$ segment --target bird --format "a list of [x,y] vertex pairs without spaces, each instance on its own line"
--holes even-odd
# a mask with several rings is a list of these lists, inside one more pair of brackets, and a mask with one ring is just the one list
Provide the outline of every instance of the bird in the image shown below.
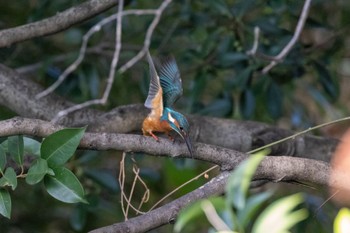
[[182,83],[179,70],[175,59],[171,56],[164,60],[163,61],[159,69],[159,76],[158,74],[149,51],[146,54],[149,65],[150,75],[150,84],[147,98],[144,104],[147,108],[151,109],[151,111],[143,121],[142,128],[143,135],[152,136],[157,142],[159,139],[154,133],[166,133],[170,139],[174,140],[169,133],[174,130],[185,142],[192,158],[193,156],[193,148],[190,136],[190,126],[185,116],[173,109],[173,105],[183,93]]

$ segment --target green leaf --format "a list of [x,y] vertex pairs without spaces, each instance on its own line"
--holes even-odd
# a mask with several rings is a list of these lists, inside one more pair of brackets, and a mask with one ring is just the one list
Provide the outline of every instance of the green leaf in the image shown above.
[[7,160],[6,157],[6,153],[4,149],[2,149],[4,148],[0,146],[0,172],[3,173]]
[[271,82],[267,90],[267,109],[269,113],[273,119],[278,119],[282,114],[283,98],[283,94],[281,89],[275,82]]
[[[202,216],[205,216],[201,206],[203,200],[199,201],[198,201],[187,207],[180,212],[175,224],[174,229],[175,232],[179,232],[190,222]],[[216,209],[224,209],[225,205],[225,200],[221,197],[216,197],[214,198],[209,198],[210,202],[214,205]]]
[[87,217],[87,210],[85,206],[81,205],[77,205],[75,209],[74,209],[72,214],[70,218],[70,223],[72,227],[75,231],[82,231],[85,225],[86,225]]
[[333,101],[337,99],[339,95],[339,88],[338,84],[332,77],[329,71],[324,64],[322,64],[318,62],[313,62],[313,64],[315,68],[319,75],[319,80],[324,90]]
[[119,185],[114,175],[107,171],[101,170],[91,169],[89,169],[84,172],[86,175],[86,176],[90,178],[104,187],[115,193],[119,191]]
[[86,203],[86,200],[84,198],[84,192],[83,188],[81,184],[77,178],[71,171],[64,167],[57,167],[53,169],[55,176],[45,176],[44,181],[45,186],[49,194],[58,200],[68,203],[74,203],[81,202]]
[[0,187],[0,214],[9,219],[10,219],[11,213],[11,198],[9,192],[5,189],[1,189]]
[[54,133],[45,138],[40,148],[41,156],[43,159],[47,160],[48,166],[52,168],[64,165],[72,156],[76,150],[83,135],[85,131],[85,128],[72,128],[68,129],[64,129]]
[[220,65],[223,67],[232,67],[235,63],[247,60],[249,58],[245,53],[233,52],[230,52],[226,53],[221,56],[220,57]]
[[226,187],[226,191],[228,204],[232,204],[236,208],[241,211],[245,206],[247,192],[253,175],[254,175],[256,169],[266,154],[266,151],[261,151],[256,154],[252,155],[246,160],[241,163],[233,172],[230,176],[227,183]]
[[23,164],[23,155],[24,147],[23,136],[21,135],[17,135],[19,136],[14,136],[8,137],[8,151],[10,154],[10,155],[18,165],[22,166]]
[[246,200],[246,204],[244,208],[237,213],[238,220],[241,224],[243,226],[248,226],[253,218],[255,217],[258,212],[259,208],[266,202],[266,200],[272,196],[272,192],[264,192],[250,197]]
[[350,228],[350,210],[346,208],[342,208],[338,213],[335,219],[334,224],[334,233],[348,233],[348,232]]
[[31,185],[33,185],[39,183],[50,170],[50,168],[49,168],[46,160],[40,158],[38,159],[37,159],[29,169],[29,170],[26,177],[26,182]]
[[23,138],[24,142],[24,151],[31,155],[33,155],[37,157],[40,157],[40,147],[41,143],[31,138],[25,137]]
[[12,190],[14,190],[17,186],[17,177],[16,173],[12,167],[8,167],[5,171],[4,175],[3,176],[0,180],[0,187],[11,186]]
[[252,233],[265,233],[268,228],[270,233],[274,233],[289,232],[289,229],[293,227],[297,223],[308,217],[308,213],[306,209],[301,209],[293,211],[294,208],[303,202],[303,198],[301,194],[293,194],[295,195],[288,196],[280,199],[274,202],[263,211],[261,215],[257,219],[252,229]]
[[254,112],[255,108],[255,104],[256,102],[255,97],[251,89],[245,89],[242,93],[240,99],[240,110],[244,118],[247,119],[251,118]]

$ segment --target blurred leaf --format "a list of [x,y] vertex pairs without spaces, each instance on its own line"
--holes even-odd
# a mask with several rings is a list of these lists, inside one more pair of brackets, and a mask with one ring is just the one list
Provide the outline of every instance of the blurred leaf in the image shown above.
[[87,217],[87,211],[85,207],[79,204],[74,209],[70,218],[70,223],[72,227],[75,231],[82,231],[85,225],[86,225]]
[[282,92],[280,87],[274,82],[271,82],[267,90],[267,107],[268,111],[272,118],[276,119],[282,116],[282,110],[283,96],[283,92]]
[[339,90],[338,83],[333,80],[330,73],[329,72],[325,65],[323,65],[317,62],[313,62],[313,64],[319,76],[319,80],[323,88],[326,93],[333,101],[337,99],[339,95]]
[[246,204],[244,208],[237,213],[238,220],[243,226],[247,226],[249,225],[251,221],[259,212],[259,208],[271,197],[273,193],[271,192],[263,192],[261,193],[250,197],[246,200]]
[[265,233],[268,228],[270,233],[280,233],[289,232],[290,228],[291,228],[297,223],[308,217],[308,213],[306,209],[293,210],[297,206],[303,202],[303,198],[301,194],[293,194],[295,195],[288,196],[280,199],[274,202],[269,206],[260,214],[255,223],[252,230],[252,233]]
[[254,66],[248,66],[248,67],[239,72],[235,77],[234,76],[230,82],[232,85],[240,89],[240,90],[244,90],[248,88],[249,88],[249,83],[252,73],[256,67]]
[[4,149],[2,149],[4,148],[0,146],[0,170],[1,174],[3,172],[7,161],[6,157],[6,153]]
[[219,12],[220,14],[228,17],[231,18],[232,16],[231,12],[229,11],[230,7],[228,6],[226,1],[222,0],[218,0],[214,1],[208,1],[209,7],[213,8],[215,12]]
[[334,224],[334,233],[348,233],[350,228],[350,210],[346,208],[342,208],[338,213],[335,219]]
[[55,198],[63,202],[70,203],[74,203],[81,202],[86,203],[86,200],[84,198],[84,192],[83,188],[81,184],[77,178],[71,171],[64,167],[55,167],[53,169],[55,176],[51,176],[49,175],[45,176],[44,181],[45,186],[48,193]]
[[48,166],[52,168],[57,166],[61,166],[65,164],[72,156],[76,150],[82,137],[83,137],[86,128],[68,128],[56,132],[48,136],[42,143],[40,151],[41,151],[41,157],[46,160],[47,160]]
[[241,1],[237,1],[235,5],[234,5],[232,9],[233,11],[234,16],[238,18],[239,19],[243,17],[246,13],[250,12],[250,8],[251,10],[254,6],[255,8],[256,1],[252,0],[239,0]]
[[82,40],[82,31],[80,29],[74,28],[70,28],[70,29],[65,31],[64,33],[65,41],[68,44],[80,44]]
[[115,193],[119,191],[119,186],[116,180],[116,177],[108,172],[108,171],[92,169],[89,169],[85,171],[86,176],[90,178],[104,187]]
[[224,117],[232,114],[233,109],[234,109],[232,96],[231,96],[227,93],[225,93],[224,97],[216,100],[207,106],[203,108],[198,112],[197,113],[201,115],[204,115],[218,117]]
[[266,151],[262,151],[250,156],[237,167],[230,176],[227,183],[226,188],[227,202],[235,207],[239,211],[246,207],[246,197],[249,186],[252,178],[258,166],[266,154]]
[[30,154],[31,155],[35,155],[36,157],[40,157],[40,147],[41,143],[31,138],[25,137],[23,137],[24,145],[24,151]]
[[242,93],[240,99],[240,110],[242,115],[244,119],[248,119],[251,118],[254,112],[255,108],[255,97],[251,89],[245,89]]
[[0,214],[9,219],[10,219],[11,215],[11,198],[9,193],[6,189],[0,188]]
[[38,158],[29,169],[25,180],[28,184],[33,185],[40,182],[44,177],[47,173],[49,173],[51,169],[48,167],[47,162],[47,161],[41,158]]
[[23,164],[23,154],[24,146],[23,137],[22,135],[18,135],[16,136],[12,136],[8,137],[8,151],[10,154],[10,155],[18,165],[22,166]]
[[4,175],[0,179],[0,187],[10,186],[13,189],[11,190],[15,190],[17,186],[17,177],[16,173],[12,167],[8,167],[5,171]]
[[219,57],[220,65],[223,67],[232,67],[235,63],[247,60],[249,57],[245,53],[233,52],[227,52]]
[[[200,217],[205,215],[201,207],[203,200],[201,200],[194,203],[182,210],[180,212],[177,219],[175,224],[174,229],[175,232],[179,232],[184,229],[186,225],[190,222],[192,222],[196,219]],[[213,204],[216,209],[223,210],[225,207],[225,200],[221,197],[213,197],[215,198],[210,198],[209,201]],[[209,200],[204,200],[207,201]]]

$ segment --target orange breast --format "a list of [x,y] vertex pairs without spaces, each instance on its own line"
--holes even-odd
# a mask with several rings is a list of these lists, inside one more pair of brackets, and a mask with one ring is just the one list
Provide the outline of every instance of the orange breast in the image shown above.
[[143,122],[143,126],[142,128],[143,134],[148,135],[149,135],[149,132],[158,132],[167,133],[172,130],[168,122],[164,121],[160,121],[160,118],[154,118],[149,116],[145,118],[145,119]]

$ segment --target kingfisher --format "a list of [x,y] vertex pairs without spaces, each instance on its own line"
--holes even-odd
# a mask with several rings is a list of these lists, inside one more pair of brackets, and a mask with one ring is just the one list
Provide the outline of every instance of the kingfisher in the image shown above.
[[170,139],[175,140],[171,137],[170,132],[175,131],[184,140],[191,155],[193,158],[193,149],[189,133],[190,127],[188,121],[183,115],[172,108],[173,105],[182,94],[183,92],[181,79],[178,67],[174,58],[173,57],[169,57],[163,61],[159,70],[159,76],[149,53],[147,51],[147,59],[149,64],[150,74],[150,83],[148,95],[144,105],[151,110],[148,116],[144,119],[142,129],[144,135],[153,137],[157,142],[159,139],[153,132],[166,133]]

